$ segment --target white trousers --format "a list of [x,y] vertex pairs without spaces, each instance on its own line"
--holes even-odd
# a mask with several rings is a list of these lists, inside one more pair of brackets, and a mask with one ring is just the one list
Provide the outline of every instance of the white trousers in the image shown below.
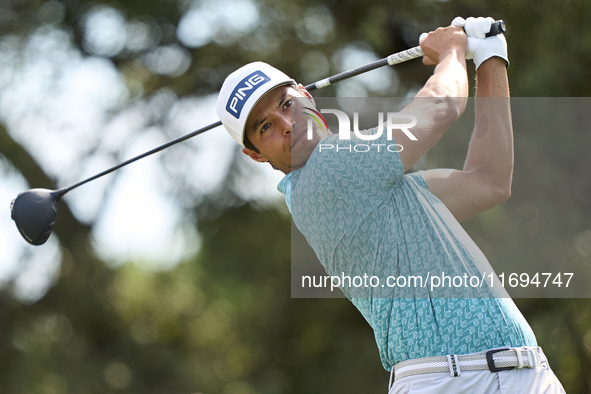
[[450,377],[450,373],[434,373],[415,375],[402,378],[393,383],[388,394],[426,394],[430,393],[441,394],[521,394],[565,394],[563,387],[549,366],[546,360],[536,368],[527,368],[496,372],[485,371],[463,371],[459,377]]

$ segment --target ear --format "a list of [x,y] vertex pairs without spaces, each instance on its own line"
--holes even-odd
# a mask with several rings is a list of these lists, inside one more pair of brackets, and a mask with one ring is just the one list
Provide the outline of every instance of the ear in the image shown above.
[[248,148],[244,147],[242,150],[243,153],[247,155],[252,159],[260,163],[264,163],[268,162],[268,159],[267,159],[258,153]]

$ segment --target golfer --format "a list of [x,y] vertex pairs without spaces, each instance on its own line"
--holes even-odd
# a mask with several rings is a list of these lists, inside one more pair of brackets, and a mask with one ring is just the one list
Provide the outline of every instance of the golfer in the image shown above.
[[[352,134],[348,139],[333,133],[315,122],[311,131],[307,131],[308,117],[295,104],[314,110],[313,98],[305,89],[283,73],[266,64],[258,62],[244,66],[226,78],[217,101],[217,114],[231,136],[244,147],[242,151],[257,162],[268,163],[286,175],[277,188],[284,193],[295,224],[305,236],[329,275],[358,275],[410,277],[430,273],[445,281],[445,275],[459,277],[493,273],[490,264],[458,223],[505,201],[510,195],[513,164],[513,142],[507,74],[508,59],[506,42],[503,35],[485,38],[493,20],[489,18],[455,18],[451,26],[420,36],[424,64],[436,66],[434,72],[412,103],[399,113],[399,117],[417,120],[409,130],[389,129],[380,125],[370,132],[373,146],[382,147],[371,152],[359,152],[350,148],[357,143],[368,143],[368,138]],[[447,289],[427,287],[405,288],[382,288],[342,286],[343,291],[372,327],[383,366],[391,372],[388,393],[564,393],[530,327],[510,298],[498,296],[498,289],[489,284],[477,290],[477,297],[455,296],[450,282]],[[437,169],[405,174],[464,112],[469,91],[466,59],[473,59],[477,72],[475,125],[463,170]],[[385,149],[394,143],[403,149]]]

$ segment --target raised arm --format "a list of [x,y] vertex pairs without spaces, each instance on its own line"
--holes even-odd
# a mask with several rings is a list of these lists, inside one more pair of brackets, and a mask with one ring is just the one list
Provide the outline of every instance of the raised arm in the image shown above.
[[483,62],[477,72],[476,109],[475,125],[463,170],[440,169],[425,171],[424,176],[430,191],[443,202],[460,222],[506,201],[510,195],[513,166],[513,138],[509,98],[509,90],[505,60],[498,57],[493,57]]
[[417,125],[410,130],[417,140],[412,142],[402,131],[393,130],[393,139],[403,147],[400,156],[405,171],[409,169],[438,141],[446,130],[455,122],[465,109],[468,93],[468,85],[466,63],[467,38],[461,27],[445,27],[430,33],[421,42],[421,47],[425,53],[423,62],[428,65],[437,64],[433,74],[422,89],[418,92],[417,97],[402,113],[417,116]]

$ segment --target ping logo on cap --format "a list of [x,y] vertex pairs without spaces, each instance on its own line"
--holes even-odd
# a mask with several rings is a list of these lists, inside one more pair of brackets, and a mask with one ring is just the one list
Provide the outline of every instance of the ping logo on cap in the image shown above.
[[226,111],[239,120],[239,118],[244,105],[251,95],[262,85],[271,79],[261,71],[257,70],[247,76],[239,82],[232,92],[226,106]]

